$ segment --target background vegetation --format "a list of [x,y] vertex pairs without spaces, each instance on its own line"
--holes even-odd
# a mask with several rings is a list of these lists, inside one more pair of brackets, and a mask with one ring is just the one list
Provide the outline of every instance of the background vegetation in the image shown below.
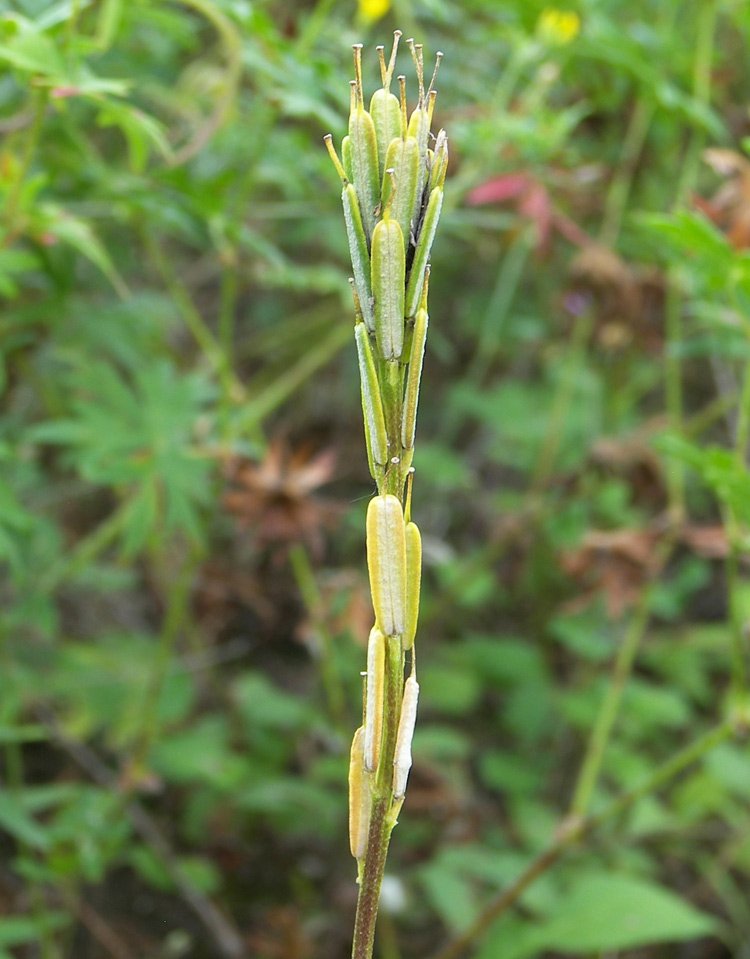
[[436,123],[450,134],[452,162],[431,278],[432,322],[423,384],[414,498],[426,552],[420,639],[420,711],[409,794],[392,846],[377,948],[386,959],[455,955],[454,937],[481,959],[558,955],[698,959],[750,956],[750,850],[747,670],[750,378],[749,7],[741,0],[571,0],[557,9],[537,0],[374,0],[127,0],[0,0],[0,389],[0,638],[1,642],[0,955],[26,957],[252,957],[282,959],[347,956],[356,891],[346,835],[346,753],[361,708],[361,671],[370,619],[362,532],[370,484],[362,435],[339,187],[320,138],[344,133],[353,42],[361,40],[374,86],[376,51],[396,26],[424,42],[427,59],[443,49]]

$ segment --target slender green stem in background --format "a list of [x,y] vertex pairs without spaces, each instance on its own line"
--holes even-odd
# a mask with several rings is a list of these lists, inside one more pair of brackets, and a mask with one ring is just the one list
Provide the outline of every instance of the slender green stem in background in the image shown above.
[[221,278],[219,300],[218,343],[227,364],[231,370],[232,363],[231,359],[234,341],[235,316],[238,292],[238,267],[236,263],[223,266]]
[[244,402],[235,422],[235,430],[240,434],[260,422],[271,413],[277,409],[308,379],[323,366],[327,364],[351,339],[350,329],[344,325],[335,325],[329,334],[307,350],[294,365],[277,377],[262,392]]
[[312,50],[320,34],[324,30],[327,19],[335,5],[336,0],[318,0],[304,25],[296,44],[296,54],[300,62],[304,62]]
[[623,215],[632,186],[634,176],[643,148],[654,111],[653,101],[641,96],[636,103],[629,122],[622,145],[619,164],[611,182],[607,196],[600,234],[600,241],[603,246],[614,247],[621,227]]
[[146,768],[150,749],[159,731],[159,709],[177,638],[189,614],[190,596],[199,557],[193,555],[186,560],[174,581],[169,583],[166,590],[167,604],[153,667],[146,690],[140,727],[135,739],[131,760],[131,767],[135,774],[135,782]]
[[34,92],[33,118],[26,134],[26,138],[19,165],[2,213],[2,223],[6,230],[6,234],[2,239],[2,246],[8,246],[20,231],[17,221],[21,197],[24,185],[29,173],[40,137],[49,94],[47,90],[43,88]]
[[[682,295],[675,269],[668,270],[665,309],[665,394],[667,414],[670,429],[679,434],[683,432],[684,407],[683,396],[681,351],[683,339],[682,316]],[[709,107],[711,96],[711,67],[716,28],[717,4],[714,0],[707,0],[701,5],[696,28],[696,43],[693,67],[693,97],[704,107]],[[674,206],[684,203],[695,186],[701,151],[705,142],[705,132],[697,129],[693,134],[684,158]],[[670,519],[673,525],[680,525],[685,519],[685,465],[677,458],[672,459],[667,474]]]
[[533,473],[530,489],[532,493],[538,493],[545,489],[552,476],[557,455],[564,436],[565,426],[579,379],[577,375],[585,358],[587,346],[593,327],[593,315],[588,310],[577,316],[554,394],[546,433],[539,452]]
[[660,766],[636,788],[623,794],[598,812],[581,819],[571,818],[562,823],[555,838],[545,850],[535,857],[517,879],[484,907],[471,926],[435,954],[431,959],[457,959],[488,930],[491,924],[516,903],[529,886],[552,866],[574,844],[586,838],[599,827],[623,814],[640,799],[655,792],[735,733],[735,725],[731,717],[705,733]]
[[[735,701],[743,701],[746,695],[748,682],[747,641],[745,634],[746,611],[740,601],[740,559],[745,547],[742,541],[741,526],[733,504],[728,504],[725,513],[725,522],[729,547],[725,566],[731,636],[731,657],[732,691]],[[734,451],[738,472],[743,473],[748,470],[748,449],[750,445],[750,361],[745,368],[739,403]]]
[[44,591],[52,592],[58,588],[62,582],[73,578],[84,569],[105,549],[115,541],[128,517],[130,502],[126,500],[119,506],[89,534],[78,542],[68,555],[63,557],[44,574],[42,579]]
[[182,147],[171,159],[171,166],[181,165],[191,159],[206,145],[225,122],[234,103],[242,73],[242,52],[241,37],[239,31],[231,19],[225,15],[219,6],[206,0],[177,0],[182,4],[196,11],[212,24],[219,36],[227,64],[224,90],[215,98],[214,108],[208,119],[187,144]]
[[[40,931],[40,939],[39,944],[41,959],[59,959],[54,933],[45,921],[48,909],[43,886],[38,876],[32,873],[27,879],[31,912]],[[22,745],[20,739],[11,736],[3,744],[2,753],[5,764],[4,777],[0,777],[0,786],[6,786],[10,794],[18,801],[22,801],[25,778]],[[10,647],[8,631],[5,624],[0,621],[0,675],[3,679],[2,702],[6,709],[10,706],[16,712],[22,708],[20,696],[16,698],[14,687],[17,669]],[[16,834],[15,838],[19,846],[18,852],[26,854],[32,861],[37,854],[36,850],[25,842],[22,835]],[[6,712],[5,720],[10,726],[10,718]]]
[[[665,359],[664,366],[665,388],[665,403],[669,427],[674,433],[682,434],[684,421],[682,375],[682,365],[680,353],[683,338],[682,323],[682,297],[675,270],[670,268],[667,273],[667,283],[665,305]],[[685,473],[684,464],[674,456],[667,466],[666,478],[669,506],[670,526],[675,527],[682,525],[685,518]]]
[[296,544],[290,551],[290,561],[300,593],[320,643],[321,672],[330,715],[337,729],[344,730],[346,717],[344,694],[341,679],[337,671],[333,647],[333,639],[321,615],[323,604],[308,551],[302,544]]
[[142,233],[143,241],[156,268],[170,295],[179,309],[185,323],[197,344],[216,373],[222,387],[222,395],[225,407],[230,407],[244,396],[244,389],[232,372],[226,355],[202,317],[185,285],[179,277],[164,251],[160,243],[149,229],[143,228]]
[[474,382],[482,382],[497,355],[507,316],[523,275],[524,270],[533,247],[533,227],[528,227],[517,233],[505,252],[489,302],[478,334],[476,351],[467,375]]
[[[617,652],[609,685],[593,726],[584,758],[575,787],[570,812],[572,817],[585,817],[598,780],[608,743],[615,723],[627,682],[631,675],[636,655],[646,632],[650,615],[653,584],[643,590],[629,627]],[[672,543],[668,541],[661,546],[651,584],[658,578],[672,551]]]

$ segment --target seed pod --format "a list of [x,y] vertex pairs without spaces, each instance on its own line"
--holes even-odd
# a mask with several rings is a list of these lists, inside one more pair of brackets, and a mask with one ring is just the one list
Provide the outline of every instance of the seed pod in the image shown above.
[[351,183],[353,183],[354,177],[352,151],[351,144],[351,140],[349,136],[345,136],[342,141],[341,147],[342,161],[343,167],[347,180]]
[[402,644],[404,651],[412,648],[416,635],[419,609],[421,578],[422,555],[421,534],[415,522],[409,522],[405,528],[406,558],[406,609],[404,633],[402,637]]
[[402,415],[401,441],[404,449],[409,450],[413,448],[414,442],[418,401],[422,367],[428,326],[428,316],[425,309],[419,308],[416,313],[412,337],[412,341]]
[[367,664],[367,683],[364,736],[364,768],[371,772],[376,770],[379,762],[382,740],[385,680],[385,637],[377,626],[371,630],[368,643]]
[[399,724],[394,755],[393,782],[394,799],[399,800],[405,795],[407,781],[412,762],[411,748],[416,719],[419,686],[413,675],[407,679],[405,684]]
[[356,323],[355,328],[355,338],[358,354],[363,412],[369,440],[369,446],[374,463],[382,467],[386,464],[388,458],[387,451],[387,436],[381,394],[369,336],[364,323]]
[[366,523],[367,539],[367,556],[372,599],[378,627],[387,636],[403,635],[405,624],[406,566],[406,548],[404,518],[401,504],[396,496],[388,494],[374,496],[369,504]]
[[[401,228],[405,245],[408,246],[412,225],[412,214],[414,207],[419,165],[419,154],[416,140],[410,136],[405,139],[398,137],[391,142],[386,155],[386,172],[383,177],[381,196],[381,204],[384,209],[391,199],[395,181],[395,191],[390,209],[390,216],[396,220]],[[393,171],[393,177],[387,174],[388,169]]]
[[359,727],[354,735],[350,753],[349,782],[349,833],[351,854],[358,860],[364,857],[366,851],[372,802],[369,785],[366,781],[364,763],[364,727]]
[[378,146],[378,156],[381,171],[385,169],[384,161],[387,148],[393,138],[399,135],[401,127],[401,111],[399,99],[389,92],[396,59],[399,41],[402,34],[400,30],[396,30],[388,65],[386,65],[383,45],[377,47],[380,65],[382,88],[374,93],[370,103],[370,112],[375,126]]
[[375,127],[371,116],[364,108],[361,71],[361,44],[354,46],[356,80],[352,82],[351,105],[348,130],[351,144],[353,181],[357,192],[364,226],[368,238],[372,237],[375,221],[375,210],[378,204],[380,183],[377,141]]
[[384,89],[379,89],[373,94],[370,104],[370,111],[375,129],[378,148],[378,156],[380,169],[385,170],[388,165],[386,161],[386,153],[389,145],[393,139],[399,136],[401,127],[401,111],[398,97]]
[[358,200],[354,186],[350,183],[344,186],[342,193],[342,198],[347,234],[354,277],[355,288],[363,318],[368,330],[374,331],[374,318],[370,285],[370,261],[367,243],[360,212]]
[[436,187],[431,193],[425,214],[421,225],[416,248],[410,271],[405,303],[407,317],[413,316],[419,305],[424,280],[424,276],[442,205],[443,193],[441,187]]
[[386,211],[382,220],[376,224],[372,238],[371,257],[371,287],[373,295],[374,322],[378,351],[383,359],[399,359],[403,350],[404,322],[405,254],[403,235],[398,222],[390,217]]

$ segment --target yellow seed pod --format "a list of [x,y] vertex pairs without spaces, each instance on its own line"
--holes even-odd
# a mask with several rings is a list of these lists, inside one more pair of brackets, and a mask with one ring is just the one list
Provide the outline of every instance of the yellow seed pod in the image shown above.
[[402,638],[403,650],[411,649],[416,635],[419,609],[421,578],[422,554],[421,535],[417,526],[414,522],[409,522],[405,528],[406,558],[406,611],[404,632]]
[[404,518],[401,504],[397,497],[391,494],[374,496],[369,505],[366,522],[367,540],[367,556],[372,599],[378,626],[386,636],[403,635],[405,627],[406,583],[406,543]]
[[380,758],[383,724],[385,678],[385,635],[376,627],[372,628],[368,643],[364,746],[364,767],[371,772],[376,771]]
[[371,794],[369,786],[366,780],[364,764],[364,727],[360,727],[355,731],[350,753],[349,782],[349,833],[351,854],[358,860],[365,857],[371,812]]

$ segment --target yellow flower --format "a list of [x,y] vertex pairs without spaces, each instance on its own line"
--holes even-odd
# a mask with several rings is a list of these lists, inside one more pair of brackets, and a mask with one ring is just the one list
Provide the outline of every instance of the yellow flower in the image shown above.
[[551,46],[564,46],[573,41],[580,31],[581,24],[579,15],[573,11],[564,11],[553,8],[546,8],[540,15],[537,25],[537,34],[542,41]]
[[391,7],[391,0],[358,0],[358,14],[365,20],[369,22],[373,22],[383,17]]

